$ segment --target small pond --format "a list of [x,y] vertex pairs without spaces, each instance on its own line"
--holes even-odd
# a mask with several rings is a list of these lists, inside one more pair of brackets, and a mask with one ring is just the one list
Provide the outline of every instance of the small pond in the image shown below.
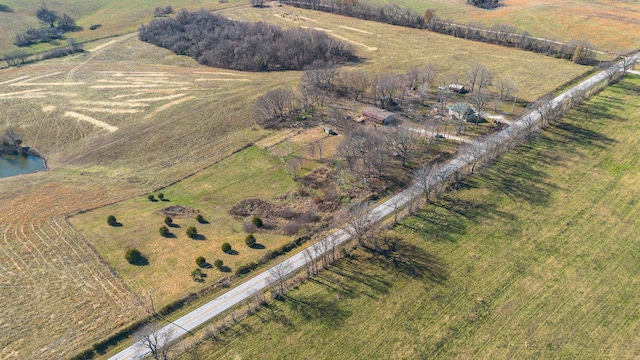
[[16,155],[0,154],[0,178],[35,172],[46,169],[45,163],[43,159],[32,155]]

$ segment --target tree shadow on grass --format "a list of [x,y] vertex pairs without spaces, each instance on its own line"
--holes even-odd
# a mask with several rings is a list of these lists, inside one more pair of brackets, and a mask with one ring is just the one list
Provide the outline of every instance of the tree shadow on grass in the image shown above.
[[342,308],[335,297],[328,299],[326,297],[319,294],[290,296],[286,294],[282,297],[291,310],[301,315],[306,320],[311,320],[320,321],[327,325],[334,326],[338,326],[343,323],[346,318],[352,314],[350,312]]
[[136,266],[144,266],[149,265],[149,263],[148,258],[143,255],[142,255],[136,259],[132,262],[129,263]]
[[261,250],[266,249],[266,246],[262,244],[258,243],[256,243],[250,246],[249,247],[253,249]]
[[[585,127],[577,125],[572,122],[563,121],[549,129],[549,132],[556,134],[570,143],[580,145],[581,147],[585,147],[603,149],[618,142],[605,134],[585,128]],[[607,114],[602,116],[608,120],[615,118],[611,114]]]
[[[494,217],[496,216],[506,220],[513,220],[513,215],[501,211],[496,208],[495,204],[484,202],[460,199],[455,194],[451,195],[446,195],[432,202],[431,206],[413,216],[420,221],[408,221],[402,222],[399,226],[402,228],[406,228],[426,239],[439,242],[453,242],[466,233],[469,225],[479,223],[482,219]],[[468,189],[478,186],[479,185],[467,181],[461,183],[462,187]]]
[[426,279],[439,284],[445,283],[449,275],[446,265],[440,258],[427,252],[425,249],[410,243],[398,236],[386,236],[377,240],[377,250],[369,249],[375,255],[374,259],[384,268],[392,269],[413,278],[420,279]]
[[232,255],[238,255],[239,253],[239,252],[233,249],[230,250],[225,252],[225,254]]
[[[310,280],[327,287],[344,297],[353,298],[364,295],[375,299],[379,295],[388,293],[393,283],[388,281],[383,277],[379,275],[365,273],[360,270],[357,263],[346,261],[341,261],[310,279]],[[343,277],[346,281],[341,281]]]
[[195,234],[190,237],[192,240],[196,240],[200,241],[208,239],[205,237],[207,236],[205,236],[201,234]]
[[167,225],[168,227],[173,228],[180,228],[180,225],[175,223],[170,223],[172,224]]
[[220,272],[227,273],[231,272],[232,269],[228,266],[224,265],[218,268],[218,269]]
[[170,232],[164,235],[161,236],[165,237],[163,238],[174,239],[178,237],[173,233]]

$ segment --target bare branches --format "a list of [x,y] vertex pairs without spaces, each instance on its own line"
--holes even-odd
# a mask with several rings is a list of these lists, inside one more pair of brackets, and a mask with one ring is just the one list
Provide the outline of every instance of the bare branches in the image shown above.
[[284,294],[285,290],[284,286],[285,282],[289,275],[292,269],[290,263],[285,260],[269,270],[270,280],[277,286],[274,290],[273,297],[278,298]]
[[348,224],[345,229],[351,236],[356,237],[358,244],[358,246],[365,247],[364,240],[365,236],[369,233],[374,224],[371,210],[367,202],[363,202],[351,207],[346,215],[348,219]]

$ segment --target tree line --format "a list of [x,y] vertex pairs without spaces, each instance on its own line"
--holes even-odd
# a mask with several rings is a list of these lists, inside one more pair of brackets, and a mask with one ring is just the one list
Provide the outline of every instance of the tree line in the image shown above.
[[327,12],[395,25],[428,30],[446,35],[505,46],[538,53],[589,65],[595,63],[595,54],[594,47],[588,42],[575,40],[565,43],[536,38],[525,31],[520,32],[513,26],[506,24],[497,24],[490,28],[485,28],[481,23],[473,22],[466,25],[456,24],[450,19],[439,19],[433,10],[427,9],[424,14],[418,14],[415,10],[402,7],[396,4],[374,5],[367,2],[348,0],[337,2],[330,0],[282,0],[281,3],[301,8]]
[[37,29],[31,28],[24,32],[16,34],[14,41],[14,45],[22,47],[44,42],[48,42],[62,38],[65,32],[81,31],[83,27],[76,25],[75,20],[66,14],[60,16],[54,11],[49,9],[43,4],[36,12],[35,14],[44,26]]
[[256,23],[236,21],[202,10],[192,12],[182,9],[173,18],[155,19],[148,24],[140,27],[139,34],[140,40],[168,49],[178,54],[192,57],[204,65],[247,71],[299,70],[317,60],[328,62],[343,62],[355,59],[354,50],[350,45],[329,37],[326,33],[309,29],[284,29],[260,22]]

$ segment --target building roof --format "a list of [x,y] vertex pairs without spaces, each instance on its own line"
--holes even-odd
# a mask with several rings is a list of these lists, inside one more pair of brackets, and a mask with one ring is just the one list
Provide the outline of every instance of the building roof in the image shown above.
[[459,102],[454,105],[447,106],[447,110],[448,108],[449,110],[457,113],[462,115],[471,110],[471,107],[468,105],[461,102]]
[[362,112],[365,116],[373,118],[380,121],[387,119],[390,116],[394,116],[396,115],[392,112],[382,109],[369,106],[371,107],[366,107]]

